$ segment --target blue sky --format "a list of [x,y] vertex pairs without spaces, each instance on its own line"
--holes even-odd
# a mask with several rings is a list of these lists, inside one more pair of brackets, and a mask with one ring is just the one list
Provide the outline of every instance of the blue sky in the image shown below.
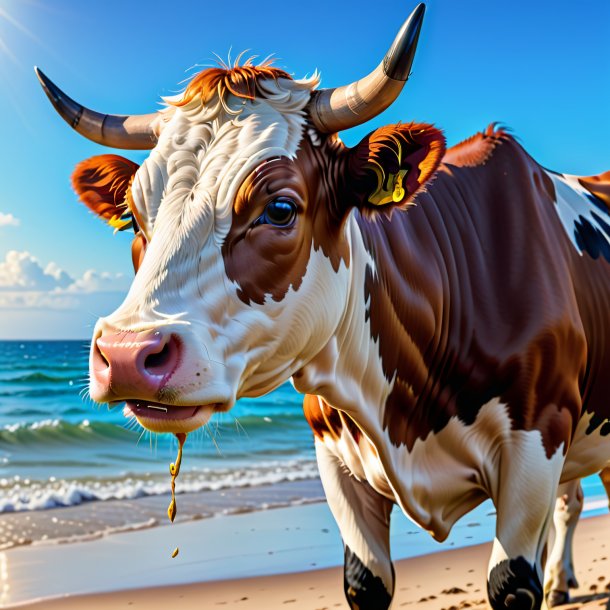
[[[319,68],[323,86],[334,86],[359,78],[378,64],[415,2],[388,0],[383,2],[310,0],[306,2],[182,1],[176,9],[170,3],[110,0],[100,3],[59,0],[0,0],[0,338],[87,337],[96,315],[107,313],[118,303],[131,275],[128,236],[115,235],[78,204],[68,182],[74,165],[84,158],[109,151],[76,135],[55,114],[35,80],[32,65],[38,65],[69,94],[92,108],[115,113],[138,113],[154,111],[161,95],[176,93],[196,66],[211,65],[216,51],[222,58],[248,48],[264,57],[275,52],[278,64],[299,78]],[[531,154],[545,166],[564,172],[589,175],[610,169],[610,4],[607,0],[559,1],[430,0],[411,79],[398,101],[374,121],[342,135],[350,146],[373,128],[389,122],[416,120],[432,122],[443,128],[451,144],[498,120],[511,127]],[[146,154],[126,152],[126,156],[140,163]]]

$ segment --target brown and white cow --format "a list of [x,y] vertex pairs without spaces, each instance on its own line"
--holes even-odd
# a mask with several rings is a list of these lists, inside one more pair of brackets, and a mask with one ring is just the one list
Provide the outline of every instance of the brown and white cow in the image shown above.
[[387,533],[393,504],[439,540],[445,539],[455,521],[488,497],[497,507],[497,531],[488,573],[488,592],[493,608],[539,608],[543,600],[542,554],[559,484],[599,471],[610,458],[610,173],[585,179],[551,172],[538,165],[506,131],[493,127],[446,151],[443,134],[432,125],[409,123],[377,128],[352,149],[345,147],[335,133],[374,117],[395,99],[408,77],[423,17],[421,4],[406,22],[380,67],[359,82],[332,90],[317,90],[318,77],[300,81],[269,65],[244,65],[202,71],[160,114],[120,117],[98,114],[73,101],[40,72],[41,82],[56,109],[78,132],[106,146],[153,149],[141,167],[116,155],[97,156],[78,165],[72,181],[82,201],[117,228],[133,225],[136,277],[122,306],[97,323],[91,347],[91,397],[100,402],[126,402],[126,410],[152,431],[188,432],[204,424],[216,412],[229,410],[240,396],[260,396],[290,379],[305,398],[304,413],[314,432],[318,462],[328,501],[345,541],[345,592],[352,609],[388,609],[395,586]]

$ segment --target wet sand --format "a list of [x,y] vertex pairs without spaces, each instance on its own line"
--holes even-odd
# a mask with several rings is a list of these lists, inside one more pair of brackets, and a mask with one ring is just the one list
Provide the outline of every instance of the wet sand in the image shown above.
[[[85,596],[64,597],[20,606],[34,610],[119,609],[145,608],[149,610],[175,608],[183,610],[217,608],[252,610],[256,609],[329,610],[333,608],[348,608],[343,597],[341,568],[331,568],[292,574],[188,584],[155,588],[137,589]],[[426,610],[460,610],[464,608],[479,610],[487,607],[485,588],[486,567],[491,547],[489,543],[402,560],[396,563],[397,581],[394,608],[411,607]],[[576,573],[581,587],[572,593],[572,600],[564,609],[610,609],[610,515],[582,520],[578,527],[575,543]]]

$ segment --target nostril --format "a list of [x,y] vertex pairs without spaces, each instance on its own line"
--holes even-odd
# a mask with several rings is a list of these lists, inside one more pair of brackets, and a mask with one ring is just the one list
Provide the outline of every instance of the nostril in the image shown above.
[[93,359],[95,366],[96,370],[102,370],[106,369],[110,367],[110,363],[108,359],[103,352],[98,342],[100,340],[96,339],[93,342]]
[[160,369],[164,369],[166,364],[169,359],[170,349],[169,344],[165,344],[160,352],[148,355],[145,360],[144,365],[146,370],[152,372],[158,371]]
[[165,343],[160,351],[148,354],[145,359],[144,364],[144,368],[147,373],[154,375],[165,375],[174,371],[178,358],[178,342],[172,335],[169,340]]

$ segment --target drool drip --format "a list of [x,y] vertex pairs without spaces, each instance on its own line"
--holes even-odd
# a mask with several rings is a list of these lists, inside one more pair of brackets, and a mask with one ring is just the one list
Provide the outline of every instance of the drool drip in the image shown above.
[[[177,512],[176,508],[175,485],[176,479],[179,475],[183,451],[183,447],[186,440],[187,433],[176,433],[175,435],[179,442],[178,452],[175,463],[171,462],[169,469],[171,477],[171,501],[167,511],[168,517],[173,524]],[[175,558],[179,554],[179,549],[177,546],[172,553],[172,558]]]

